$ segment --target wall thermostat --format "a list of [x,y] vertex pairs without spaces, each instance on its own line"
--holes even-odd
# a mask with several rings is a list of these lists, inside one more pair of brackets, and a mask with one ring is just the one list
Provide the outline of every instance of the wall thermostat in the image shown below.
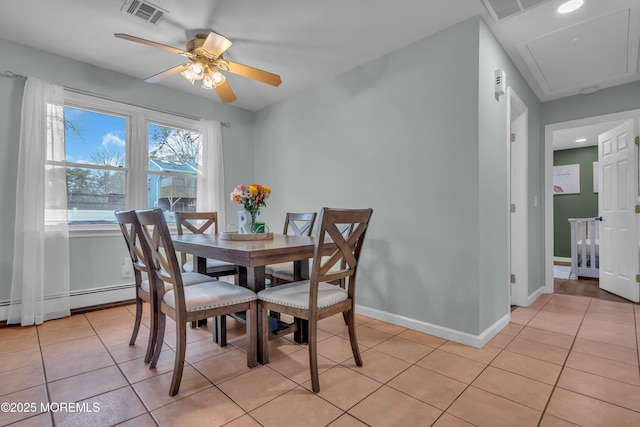
[[505,73],[503,69],[496,69],[495,72],[495,93],[497,96],[505,94]]

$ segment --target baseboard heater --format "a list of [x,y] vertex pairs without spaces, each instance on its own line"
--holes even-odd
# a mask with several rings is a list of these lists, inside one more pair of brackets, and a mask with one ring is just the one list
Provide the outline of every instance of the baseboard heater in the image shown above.
[[[123,284],[113,285],[96,288],[77,290],[71,291],[69,295],[70,303],[70,309],[75,312],[85,308],[107,305],[135,299],[135,284],[130,284]],[[10,300],[4,300],[0,302],[0,322],[6,322],[8,315]],[[58,295],[45,296],[45,301],[60,298]]]

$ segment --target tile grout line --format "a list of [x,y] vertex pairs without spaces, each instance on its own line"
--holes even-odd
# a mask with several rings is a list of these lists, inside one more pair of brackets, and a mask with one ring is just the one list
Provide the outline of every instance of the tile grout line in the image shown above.
[[[537,425],[540,427],[540,424],[546,413],[550,402],[553,396],[558,388],[558,384],[563,373],[565,369],[567,361],[572,351],[585,318],[588,309],[591,305],[593,299],[589,296],[589,303],[586,308],[579,325],[573,338],[571,346],[568,351],[559,373],[553,386],[553,388],[542,411],[542,415]],[[572,422],[559,417],[558,418],[568,422]]]
[[[46,394],[48,402],[51,402],[51,396],[49,386],[49,382],[47,378],[46,366],[44,360],[44,356],[42,350],[42,345],[40,339],[40,331],[37,324],[36,326],[36,330],[38,341],[38,348],[40,355],[43,372],[43,378],[44,376]],[[53,414],[53,412],[49,412],[49,418],[52,424],[55,425]],[[27,418],[33,418],[29,417]]]

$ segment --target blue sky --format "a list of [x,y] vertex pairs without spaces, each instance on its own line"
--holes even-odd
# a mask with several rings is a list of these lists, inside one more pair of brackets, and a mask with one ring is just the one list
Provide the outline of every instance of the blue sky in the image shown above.
[[81,163],[91,163],[91,154],[105,150],[114,151],[121,154],[124,159],[125,149],[126,123],[126,118],[117,117],[88,111],[65,107],[65,120],[72,122],[79,130],[80,136],[73,132],[67,131],[65,136],[66,152],[67,161]]

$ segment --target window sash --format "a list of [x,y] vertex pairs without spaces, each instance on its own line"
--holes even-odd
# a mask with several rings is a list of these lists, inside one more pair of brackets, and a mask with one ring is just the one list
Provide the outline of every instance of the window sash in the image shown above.
[[[194,178],[193,174],[174,172],[169,173],[149,170],[149,125],[157,125],[181,129],[200,134],[201,139],[201,147],[208,143],[205,123],[199,120],[157,111],[70,91],[65,91],[65,106],[123,118],[126,118],[126,128],[125,167],[119,167],[63,161],[47,161],[53,166],[60,166],[86,169],[122,172],[126,174],[125,209],[146,209],[148,205],[148,175],[162,175],[175,177]],[[81,229],[87,231],[104,229],[105,224],[72,224],[72,229]],[[114,218],[114,228],[116,223]]]

